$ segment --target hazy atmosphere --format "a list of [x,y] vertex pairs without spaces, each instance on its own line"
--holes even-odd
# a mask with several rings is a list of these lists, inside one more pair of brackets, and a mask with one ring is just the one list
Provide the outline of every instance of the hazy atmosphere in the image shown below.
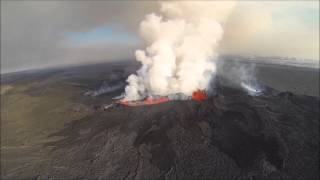
[[[1,1],[1,73],[42,67],[83,63],[90,63],[104,61],[134,60],[134,51],[138,48],[143,46],[143,41],[139,36],[139,23],[144,19],[146,14],[159,11],[159,3],[151,1],[123,1],[119,2],[113,1],[69,1],[65,2],[59,1],[49,1],[45,2],[35,1]],[[319,58],[319,1],[296,1],[266,2],[246,1],[237,3],[228,17],[221,22],[224,28],[224,35],[218,48],[219,54],[239,54],[250,55],[294,57],[311,61],[317,62]]]

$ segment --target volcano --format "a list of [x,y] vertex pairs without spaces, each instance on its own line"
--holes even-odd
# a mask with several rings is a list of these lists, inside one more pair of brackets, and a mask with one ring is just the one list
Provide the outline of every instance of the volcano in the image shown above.
[[[122,72],[116,69],[123,69],[124,65],[108,64],[68,68],[64,70],[51,70],[29,74],[10,75],[2,79],[2,86],[8,88],[1,96],[3,112],[1,128],[3,132],[1,137],[2,179],[14,180],[19,179],[162,179],[170,180],[183,179],[235,179],[239,180],[250,179],[281,179],[285,180],[298,179],[319,179],[319,97],[311,94],[318,94],[318,70],[258,66],[263,87],[263,92],[256,93],[259,88],[254,88],[253,95],[239,83],[238,88],[227,84],[225,79],[217,78],[211,88],[213,92],[196,92],[188,99],[178,100],[170,96],[156,99],[150,99],[138,102],[130,102],[114,103],[114,97],[122,93],[124,88],[96,96],[84,96],[87,90],[102,89],[98,86],[108,87],[103,82],[124,81],[122,77],[126,77],[136,70],[136,66],[124,64],[130,70]],[[94,106],[101,107],[101,104],[109,104],[104,108],[95,110]],[[279,77],[295,80],[293,85],[291,81],[283,81]],[[124,104],[139,105],[133,107]],[[284,86],[289,89],[280,89]]]
[[[45,145],[53,148],[53,159],[59,159],[64,152],[68,152],[67,161],[76,165],[73,170],[79,175],[81,169],[89,169],[80,173],[81,177],[107,177],[113,179],[163,179],[209,179],[213,176],[217,179],[247,179],[253,176],[254,179],[290,179],[297,176],[301,179],[309,179],[317,176],[317,163],[315,158],[306,158],[318,151],[317,138],[318,110],[309,107],[318,107],[319,99],[306,96],[300,96],[285,92],[279,92],[267,87],[265,93],[259,96],[250,96],[244,90],[218,86],[216,90],[217,94],[207,97],[201,92],[194,93],[191,100],[177,101],[168,98],[150,99],[134,102],[121,102],[122,106],[104,111],[74,122],[68,125],[61,131],[50,136],[62,136],[63,138]],[[63,170],[55,177],[71,177],[75,175]],[[63,166],[66,162],[58,160],[54,166]],[[300,161],[305,162],[304,166],[300,166]],[[78,151],[69,151],[76,148]],[[119,167],[117,171],[113,166]],[[100,176],[99,172],[105,172]]]

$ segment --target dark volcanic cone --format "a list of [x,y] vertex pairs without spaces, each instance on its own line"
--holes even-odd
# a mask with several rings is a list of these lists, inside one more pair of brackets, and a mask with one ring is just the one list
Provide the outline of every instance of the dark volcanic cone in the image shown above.
[[216,88],[217,94],[202,102],[192,101],[174,101],[152,106],[127,107],[121,106],[96,113],[92,116],[67,124],[63,130],[50,136],[61,136],[60,140],[45,145],[52,150],[50,156],[53,160],[50,164],[42,166],[34,170],[38,174],[63,179],[72,177],[93,179],[97,178],[118,179],[243,179],[251,178],[256,179],[318,179],[318,155],[319,99],[306,96],[300,96],[289,93],[278,93],[270,89],[260,96],[250,96],[244,91],[221,86]]

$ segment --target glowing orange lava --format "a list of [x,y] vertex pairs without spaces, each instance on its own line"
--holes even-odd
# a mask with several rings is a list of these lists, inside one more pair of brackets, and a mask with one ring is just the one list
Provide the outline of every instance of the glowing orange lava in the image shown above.
[[[146,100],[138,101],[128,101],[120,100],[119,103],[126,106],[141,106],[154,105],[163,103],[171,101],[169,98],[165,97],[160,97],[162,98],[155,98],[157,99],[150,98],[144,99]],[[197,90],[199,91],[195,91],[192,95],[192,99],[196,101],[203,101],[207,99],[207,96],[205,92],[203,91]]]
[[165,97],[161,98],[153,99],[152,98],[148,98],[142,101],[120,101],[120,104],[128,106],[138,106],[149,105],[153,105],[163,103],[170,101],[171,100]]
[[192,97],[193,100],[199,101],[203,101],[207,99],[207,96],[205,92],[200,90],[193,92]]

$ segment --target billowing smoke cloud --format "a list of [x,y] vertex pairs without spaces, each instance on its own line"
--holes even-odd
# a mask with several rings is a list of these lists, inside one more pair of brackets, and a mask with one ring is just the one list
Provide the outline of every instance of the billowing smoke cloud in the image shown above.
[[216,49],[223,35],[223,25],[234,6],[234,2],[219,2],[215,1],[211,2],[188,2],[180,1],[178,2],[161,2],[160,16],[154,13],[147,15],[140,25],[140,33],[146,44],[147,48],[144,50],[137,50],[135,53],[137,61],[141,62],[142,66],[135,74],[130,75],[127,80],[128,84],[125,89],[125,100],[138,100],[150,96],[166,96],[179,93],[189,96],[195,91],[200,90],[206,90],[209,84],[211,77],[215,75],[216,71],[216,65],[215,60],[218,55]]

